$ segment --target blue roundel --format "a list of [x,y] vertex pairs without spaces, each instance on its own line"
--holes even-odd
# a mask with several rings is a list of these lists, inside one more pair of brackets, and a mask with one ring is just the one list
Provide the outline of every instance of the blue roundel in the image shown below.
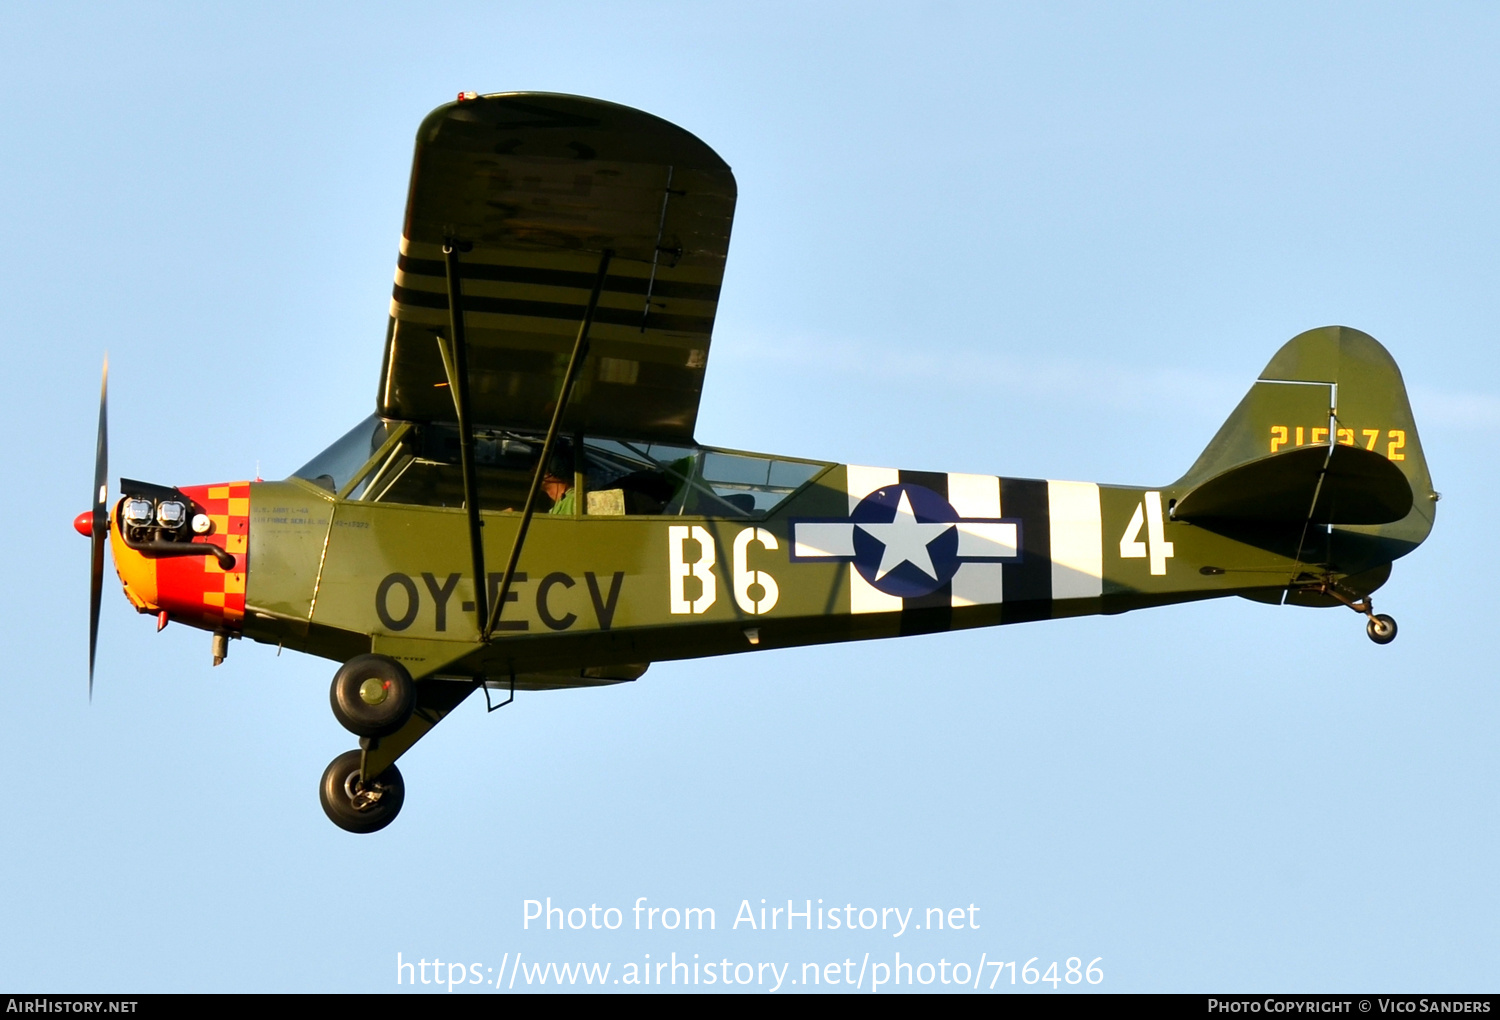
[[[864,497],[850,514],[854,527],[854,566],[865,581],[886,594],[906,598],[926,596],[948,583],[959,569],[957,522],[961,517],[942,495],[920,485],[900,484],[884,487]],[[869,531],[859,525],[873,525]],[[933,525],[951,525],[944,529]]]

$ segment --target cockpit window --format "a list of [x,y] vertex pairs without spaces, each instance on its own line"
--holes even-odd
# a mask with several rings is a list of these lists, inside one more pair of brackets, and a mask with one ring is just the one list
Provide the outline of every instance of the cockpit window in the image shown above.
[[605,439],[585,439],[588,490],[595,495],[590,501],[598,512],[634,515],[680,515],[691,491],[699,451],[689,447]]
[[620,489],[626,514],[678,515],[749,517],[769,512],[796,489],[823,470],[824,464],[774,459],[748,454],[612,440],[586,439],[585,444],[589,466],[589,486],[591,493]]
[[[374,469],[363,490],[363,497],[372,501],[461,508],[465,504],[459,435],[456,427],[440,425],[414,425],[382,464]],[[483,510],[520,510],[524,506],[543,439],[492,430],[476,430],[474,455],[479,503]],[[554,462],[568,455],[565,448],[554,451]]]
[[385,442],[394,426],[375,415],[371,415],[298,470],[292,476],[307,480],[332,492],[338,492]]
[[799,487],[821,471],[823,465],[797,461],[777,460],[746,454],[704,451],[702,476],[708,487],[721,499],[736,506],[748,514],[762,514],[772,509]]
[[[829,465],[688,446],[587,437],[579,450],[572,436],[558,440],[545,474],[538,512],[586,515],[756,517],[767,513]],[[388,423],[372,415],[295,474],[336,493],[348,486],[347,498],[369,501],[458,508],[465,504],[458,430],[452,425]],[[488,511],[519,511],[524,507],[544,440],[542,436],[499,430],[475,430],[476,478],[480,507]]]

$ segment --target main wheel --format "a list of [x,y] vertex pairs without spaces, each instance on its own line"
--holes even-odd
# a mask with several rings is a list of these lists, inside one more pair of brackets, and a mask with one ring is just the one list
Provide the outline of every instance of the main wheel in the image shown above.
[[362,751],[354,750],[340,755],[329,764],[322,777],[319,790],[322,807],[329,819],[342,829],[355,833],[368,833],[380,830],[391,823],[399,812],[404,801],[404,783],[397,766],[391,765],[372,783],[367,784],[362,781],[360,771]]
[[331,684],[330,701],[335,718],[349,731],[361,737],[379,737],[394,733],[408,721],[415,705],[415,685],[405,667],[393,659],[378,654],[362,654],[348,661],[336,674]]
[[1387,644],[1394,640],[1397,634],[1397,623],[1391,616],[1383,614],[1377,614],[1370,619],[1367,625],[1367,633],[1371,640],[1378,644]]

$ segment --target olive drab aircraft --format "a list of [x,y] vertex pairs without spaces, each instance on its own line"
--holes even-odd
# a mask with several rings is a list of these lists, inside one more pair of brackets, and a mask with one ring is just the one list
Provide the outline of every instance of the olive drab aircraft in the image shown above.
[[1371,594],[1432,529],[1436,499],[1399,369],[1371,336],[1340,326],[1310,330],[1284,344],[1188,472],[1170,485],[1129,486],[845,464],[703,446],[694,432],[737,196],[731,168],[695,135],[652,115],[599,100],[540,93],[465,94],[426,117],[418,131],[373,413],[287,479],[176,487],[126,479],[110,503],[102,392],[92,507],[74,525],[93,540],[89,680],[92,684],[106,545],[130,603],[141,613],[209,631],[216,666],[242,637],[334,660],[331,708],[360,746],[334,759],[320,781],[320,802],[333,823],[352,832],[375,832],[395,819],[405,794],[396,760],[473,692],[497,708],[522,692],[634,681],[651,662],[1135,610],[1224,596],[1306,607],[1345,606],[1367,616],[1370,639],[1392,641],[1396,622],[1372,611]]

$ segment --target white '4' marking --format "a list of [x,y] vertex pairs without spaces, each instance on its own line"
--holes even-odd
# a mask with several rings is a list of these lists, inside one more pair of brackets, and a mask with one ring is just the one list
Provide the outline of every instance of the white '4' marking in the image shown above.
[[[1174,557],[1174,543],[1164,540],[1164,523],[1160,491],[1147,491],[1142,502],[1138,504],[1120,541],[1120,554],[1122,558],[1150,558],[1150,575],[1166,575],[1166,559]],[[1141,541],[1140,536],[1143,526],[1148,534],[1145,542]]]

